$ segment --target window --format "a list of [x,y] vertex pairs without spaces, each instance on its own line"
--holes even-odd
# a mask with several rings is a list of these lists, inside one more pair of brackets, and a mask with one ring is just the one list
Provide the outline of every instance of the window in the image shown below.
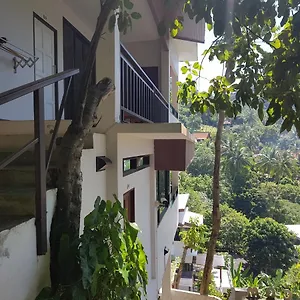
[[127,212],[127,215],[129,222],[135,222],[135,190],[133,189],[123,195],[124,207]]
[[157,201],[159,201],[160,202],[163,197],[169,201],[171,189],[170,171],[157,171],[157,178],[156,182],[157,186]]
[[132,157],[123,159],[123,176],[125,176],[131,174],[147,167],[149,167],[150,163],[150,155],[146,155],[144,156]]
[[124,159],[123,162],[123,170],[124,172],[129,171],[135,169],[136,169],[136,159],[132,158],[128,158],[130,159]]
[[157,213],[158,217],[158,225],[162,219],[168,208],[170,203],[171,193],[171,182],[170,178],[171,176],[171,172],[169,171],[157,171],[156,186],[157,201],[160,202]]

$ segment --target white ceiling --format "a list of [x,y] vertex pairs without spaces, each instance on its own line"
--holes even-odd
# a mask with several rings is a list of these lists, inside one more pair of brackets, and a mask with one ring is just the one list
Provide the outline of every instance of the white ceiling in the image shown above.
[[134,4],[133,11],[137,11],[142,15],[142,19],[137,20],[133,20],[133,26],[132,31],[129,30],[125,36],[124,34],[121,38],[122,42],[126,43],[130,42],[155,40],[159,38],[157,27],[147,0],[131,0]]
[[96,21],[100,11],[100,0],[63,0],[66,4],[72,8],[72,9],[79,17],[90,29],[94,29],[96,24]]
[[[147,0],[130,0],[134,3],[134,7],[132,11],[138,12],[142,15],[142,19],[137,20],[133,20],[133,26],[132,31],[128,30],[127,34],[121,37],[122,42],[126,43],[130,42],[154,40],[159,38],[157,27]],[[91,29],[95,28],[97,18],[100,11],[100,0],[63,0],[66,4],[72,8],[72,9],[87,26]]]

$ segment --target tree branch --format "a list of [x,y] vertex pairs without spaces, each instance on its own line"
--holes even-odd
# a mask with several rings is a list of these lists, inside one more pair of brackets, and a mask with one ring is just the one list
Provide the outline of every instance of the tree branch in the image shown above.
[[238,17],[236,15],[235,17],[237,21],[238,21],[240,25],[244,27],[247,31],[248,33],[248,31],[252,33],[253,35],[267,44],[272,48],[276,50],[276,49],[270,42],[265,40],[265,39],[254,32],[253,31],[250,27],[242,23]]
[[105,3],[101,5],[101,11],[98,17],[95,31],[91,41],[89,52],[87,55],[87,59],[85,65],[83,73],[81,75],[82,80],[81,80],[79,93],[78,96],[78,100],[77,107],[73,121],[77,126],[81,127],[82,125],[83,111],[84,113],[89,84],[90,86],[91,76],[95,62],[96,53],[97,51],[98,45],[109,16],[116,6],[119,0],[108,0],[110,1],[105,1]]

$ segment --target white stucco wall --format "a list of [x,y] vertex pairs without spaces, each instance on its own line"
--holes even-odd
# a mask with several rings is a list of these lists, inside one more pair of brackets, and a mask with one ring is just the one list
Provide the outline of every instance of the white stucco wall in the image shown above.
[[84,217],[92,211],[94,207],[94,202],[99,195],[102,199],[107,200],[106,196],[106,170],[100,172],[96,172],[96,156],[106,156],[106,139],[105,135],[101,134],[93,134],[93,149],[83,149],[81,164],[83,181],[82,184],[82,200],[81,217],[80,228],[82,233],[84,222]]
[[126,48],[138,63],[143,67],[152,67],[157,66],[160,70],[161,60],[161,44],[159,39],[157,40],[147,41],[137,42],[125,43],[124,45]]
[[[0,21],[1,37],[6,37],[9,42],[30,53],[34,54],[33,43],[33,13],[36,13],[57,30],[58,64],[58,71],[63,71],[63,16],[88,38],[91,37],[92,31],[62,0],[53,0],[49,1],[39,0],[1,0]],[[23,69],[19,67],[16,75],[14,72],[12,60],[13,56],[0,50],[0,92],[8,90],[34,80],[34,67],[30,68],[26,67]],[[33,109],[32,96],[30,95],[1,106],[0,115],[0,119],[24,120],[33,118]],[[59,83],[59,90],[60,100],[63,93],[63,83]]]
[[[176,257],[182,257],[184,245],[184,243],[180,241],[174,241],[173,248],[173,250],[172,255]],[[197,251],[190,249],[188,249],[187,256],[188,257],[197,256]]]
[[[158,291],[157,282],[154,272],[155,272],[156,261],[155,254],[156,251],[155,244],[156,219],[153,217],[155,213],[155,208],[154,204],[155,198],[155,173],[153,163],[153,157],[154,149],[153,140],[136,138],[129,135],[118,135],[118,156],[117,160],[118,168],[118,196],[120,201],[123,202],[123,194],[134,188],[135,190],[135,220],[141,231],[139,236],[143,245],[148,258],[148,264],[147,268],[149,279],[149,283],[147,287],[147,300],[156,300]],[[150,160],[150,166],[127,176],[123,176],[123,158],[138,156],[141,155],[151,155]]]
[[[33,218],[11,229],[0,232],[0,300],[31,300],[35,298],[42,288],[49,285],[50,280],[49,275],[49,250],[46,256],[36,256],[36,238],[35,219]],[[55,205],[56,197],[56,190],[49,190],[47,193],[47,224],[48,240],[49,238],[50,227]]]
[[[157,262],[158,268],[157,274],[158,284],[161,288],[163,278],[166,268],[168,259],[171,253],[173,246],[174,237],[177,229],[178,223],[178,198],[176,198],[175,202],[171,205],[163,217],[157,229],[157,254],[158,264]],[[168,254],[164,256],[164,252],[165,246],[169,250]]]

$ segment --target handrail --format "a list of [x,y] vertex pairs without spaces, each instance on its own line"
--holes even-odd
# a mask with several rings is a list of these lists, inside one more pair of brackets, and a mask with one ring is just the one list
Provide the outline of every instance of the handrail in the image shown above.
[[55,74],[38,80],[21,86],[2,93],[0,93],[0,105],[2,105],[16,99],[28,94],[45,87],[65,79],[75,75],[79,73],[79,69],[72,69]]
[[[74,69],[55,74],[47,77],[21,86],[0,94],[0,105],[4,104],[23,96],[27,94],[33,93],[34,125],[34,139],[29,142],[25,145],[20,150],[6,158],[4,161],[0,162],[0,170],[2,169],[15,160],[32,146],[35,147],[34,155],[35,161],[35,214],[36,230],[37,252],[38,255],[44,255],[47,251],[47,228],[46,195],[46,176],[49,166],[52,154],[54,150],[54,146],[67,97],[73,76],[79,73],[79,69]],[[44,121],[45,121],[44,102],[44,88],[67,78],[69,78],[68,86],[65,92],[60,106],[50,144],[47,160],[46,159],[46,149]]]
[[149,77],[146,73],[132,56],[125,47],[121,44],[121,56],[126,60],[128,64],[130,64],[133,69],[141,76],[144,81],[148,81],[146,83],[152,88],[154,92],[160,96],[160,100],[163,100],[164,104],[168,105],[168,103],[162,94]]
[[1,162],[0,163],[0,170],[4,169],[5,167],[20,156],[24,153],[29,149],[35,145],[38,141],[37,137],[36,139],[34,139],[29,142],[21,148],[18,152],[14,153],[5,159]]

